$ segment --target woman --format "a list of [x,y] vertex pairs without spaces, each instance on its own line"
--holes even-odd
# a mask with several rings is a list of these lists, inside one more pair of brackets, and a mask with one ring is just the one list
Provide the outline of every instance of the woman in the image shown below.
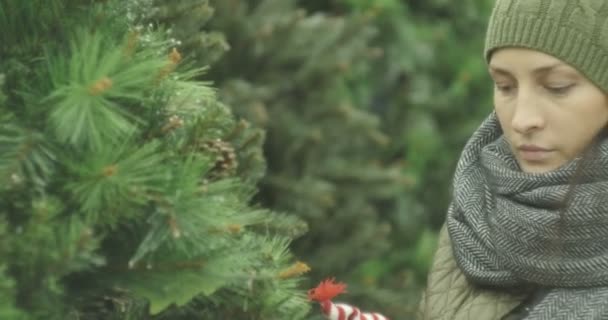
[[454,195],[440,239],[419,314],[421,319],[493,320],[500,319],[608,319],[608,140],[606,136],[608,119],[608,0],[497,0],[487,30],[485,54],[489,72],[495,83],[494,111],[482,124],[465,146],[454,176]]

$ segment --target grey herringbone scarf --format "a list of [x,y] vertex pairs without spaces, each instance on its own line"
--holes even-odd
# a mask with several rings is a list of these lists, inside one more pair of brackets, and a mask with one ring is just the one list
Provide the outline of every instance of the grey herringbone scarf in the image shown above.
[[454,198],[448,213],[447,226],[453,245],[456,261],[465,274],[475,283],[506,288],[535,286],[549,288],[549,292],[540,302],[533,306],[526,319],[608,319],[608,139],[601,139],[582,156],[556,170],[540,174],[526,173],[521,171],[512,154],[493,113],[472,136],[461,155],[454,178]]

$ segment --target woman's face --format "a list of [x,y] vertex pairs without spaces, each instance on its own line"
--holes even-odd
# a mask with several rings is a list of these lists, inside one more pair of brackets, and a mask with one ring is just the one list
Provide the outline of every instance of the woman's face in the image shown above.
[[506,138],[522,170],[531,173],[539,173],[554,170],[577,157],[608,124],[608,96],[572,67],[554,57],[538,51],[520,48],[502,48],[493,53],[490,63],[489,71],[495,83],[494,96],[494,103],[497,116]]

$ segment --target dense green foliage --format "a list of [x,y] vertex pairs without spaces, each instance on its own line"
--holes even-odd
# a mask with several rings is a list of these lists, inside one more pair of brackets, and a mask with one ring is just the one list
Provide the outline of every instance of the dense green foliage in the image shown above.
[[309,306],[297,284],[303,269],[293,269],[289,241],[306,230],[301,220],[249,205],[258,178],[264,175],[265,163],[261,153],[264,133],[237,119],[204,80],[204,70],[185,62],[164,29],[145,24],[154,10],[149,1],[32,0],[0,2],[0,26],[3,36],[0,51],[1,96],[0,105],[0,319],[186,319],[199,318],[284,319],[306,315]]
[[[341,299],[367,310],[377,310],[394,319],[411,319],[435,246],[436,231],[444,220],[453,169],[464,142],[491,108],[491,85],[482,56],[483,35],[492,0],[395,0],[105,0],[0,1],[0,25],[4,33],[0,50],[0,298],[0,319],[320,319],[317,309],[311,314],[303,293],[323,278],[333,276],[349,284],[349,295]],[[300,277],[308,268],[294,261],[293,255],[313,268],[305,282]]]
[[213,2],[217,10],[209,28],[223,30],[231,50],[210,68],[209,76],[218,83],[220,97],[235,107],[235,111],[267,131],[265,152],[269,168],[267,176],[262,180],[259,201],[273,209],[297,214],[309,223],[310,231],[293,244],[296,254],[312,267],[310,286],[325,277],[334,276],[350,284],[350,300],[364,308],[385,308],[388,303],[396,309],[402,308],[400,301],[414,301],[418,294],[409,289],[404,280],[378,287],[371,272],[378,272],[377,268],[402,275],[398,268],[393,268],[390,260],[403,259],[404,246],[392,247],[391,234],[402,232],[395,222],[401,213],[398,201],[407,191],[409,181],[399,163],[386,163],[378,156],[386,152],[391,140],[383,131],[381,119],[361,105],[351,84],[354,76],[365,70],[377,51],[369,44],[379,31],[371,22],[371,17],[363,14],[342,17],[319,14],[310,15],[295,6],[295,1],[266,0],[255,3],[220,1]]
[[[468,136],[490,109],[490,87],[482,57],[483,32],[490,6],[489,1],[469,1],[458,5],[443,1],[264,1],[197,1],[209,5],[207,19],[193,23],[189,12],[183,11],[163,20],[174,27],[175,36],[188,45],[186,51],[200,64],[211,64],[208,75],[219,88],[220,98],[230,104],[235,112],[266,131],[265,155],[268,162],[268,173],[260,182],[261,193],[255,199],[271,209],[297,214],[310,224],[310,231],[293,245],[297,255],[313,267],[309,285],[326,276],[336,276],[350,284],[350,300],[362,307],[384,310],[390,317],[413,313],[435,245],[435,233],[444,218],[450,191],[451,175],[460,150]],[[196,41],[202,31],[215,34],[213,42]]]

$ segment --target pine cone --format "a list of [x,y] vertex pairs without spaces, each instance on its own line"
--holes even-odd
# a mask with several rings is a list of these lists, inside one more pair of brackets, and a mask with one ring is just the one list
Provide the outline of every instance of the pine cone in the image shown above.
[[202,146],[202,149],[215,156],[215,164],[208,174],[208,177],[212,179],[217,179],[226,177],[235,174],[238,166],[238,161],[234,147],[229,143],[218,138],[219,139],[205,141]]

